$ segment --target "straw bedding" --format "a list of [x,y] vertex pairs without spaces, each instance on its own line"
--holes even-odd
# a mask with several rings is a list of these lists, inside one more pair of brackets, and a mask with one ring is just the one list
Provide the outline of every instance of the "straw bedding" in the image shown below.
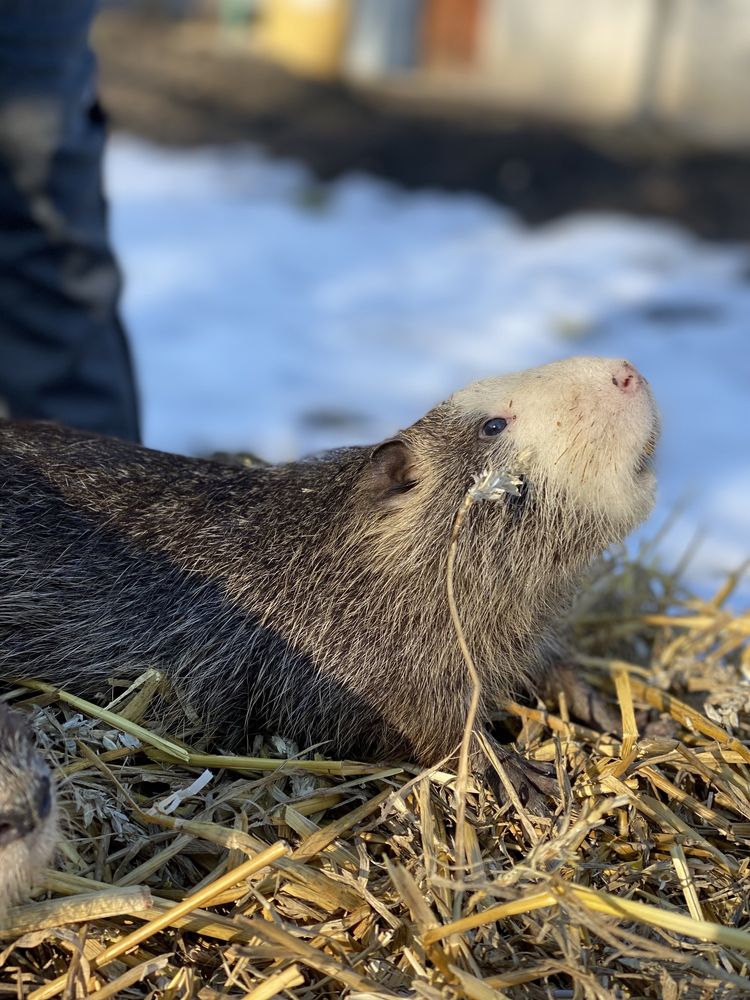
[[618,555],[601,563],[570,619],[579,669],[622,713],[623,737],[599,734],[570,721],[565,704],[504,705],[497,718],[499,731],[531,758],[556,763],[561,795],[546,819],[528,815],[518,800],[500,808],[488,792],[443,771],[421,772],[398,761],[387,767],[328,760],[324,748],[297,748],[278,738],[257,739],[248,758],[223,756],[220,746],[205,746],[196,721],[187,717],[179,738],[158,728],[160,698],[180,698],[152,671],[126,690],[115,681],[96,706],[44,684],[7,685],[2,696],[33,716],[40,748],[56,769],[65,822],[56,868],[40,873],[33,900],[13,909],[0,939],[0,995],[29,997],[298,998],[584,998],[750,996],[750,722],[750,618],[725,609],[737,579],[730,578],[711,602],[681,594],[676,579]]

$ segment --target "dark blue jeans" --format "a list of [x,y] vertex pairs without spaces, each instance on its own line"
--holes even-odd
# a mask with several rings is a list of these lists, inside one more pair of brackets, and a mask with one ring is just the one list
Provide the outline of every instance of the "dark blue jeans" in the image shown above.
[[139,438],[138,411],[130,354],[118,314],[120,276],[109,242],[101,171],[106,128],[95,94],[95,60],[87,42],[96,0],[0,0],[0,394],[15,417],[48,419],[133,440]]

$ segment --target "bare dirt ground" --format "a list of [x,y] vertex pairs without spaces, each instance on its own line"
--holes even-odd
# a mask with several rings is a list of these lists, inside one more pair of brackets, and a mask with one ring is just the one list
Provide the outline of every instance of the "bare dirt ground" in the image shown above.
[[454,98],[448,102],[405,88],[387,91],[300,79],[242,49],[220,43],[215,26],[191,22],[180,24],[120,11],[107,11],[99,18],[94,35],[100,59],[102,100],[115,127],[164,143],[179,145],[249,141],[259,143],[274,154],[304,161],[323,181],[353,170],[366,171],[409,187],[429,187],[480,192],[512,208],[530,223],[542,222],[575,210],[613,210],[660,216],[680,221],[701,235],[721,239],[750,239],[750,150],[721,153],[692,148],[650,127],[624,133],[517,121],[485,102]]

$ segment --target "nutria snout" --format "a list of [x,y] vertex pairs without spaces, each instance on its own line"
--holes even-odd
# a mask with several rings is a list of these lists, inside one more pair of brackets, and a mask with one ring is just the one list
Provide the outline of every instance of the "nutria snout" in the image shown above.
[[249,733],[261,728],[285,734],[305,745],[323,743],[331,756],[409,757],[427,765],[450,755],[461,740],[470,691],[446,597],[446,563],[451,527],[462,500],[478,473],[495,469],[516,476],[524,488],[503,502],[478,504],[469,511],[457,544],[454,585],[463,627],[482,682],[481,726],[499,700],[549,670],[561,647],[554,635],[582,574],[593,559],[644,519],[653,505],[655,481],[648,457],[658,436],[658,416],[649,386],[632,366],[621,360],[582,357],[477,382],[459,391],[392,438],[375,446],[344,448],[299,463],[243,468],[167,454],[51,426],[11,423],[0,426],[0,666],[6,675],[41,675],[60,685],[100,694],[111,675],[131,677],[151,666],[163,671],[225,745],[245,745]]
[[35,748],[31,727],[24,717],[0,704],[0,923],[5,918],[8,906],[19,899],[39,876],[41,868],[48,864],[53,854],[57,837],[57,811],[53,782],[49,769]]

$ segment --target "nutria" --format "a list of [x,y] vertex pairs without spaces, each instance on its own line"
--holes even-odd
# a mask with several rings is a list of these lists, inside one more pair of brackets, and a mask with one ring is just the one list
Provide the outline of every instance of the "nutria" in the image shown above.
[[650,458],[657,437],[657,413],[646,380],[626,361],[574,357],[529,371],[486,379],[461,390],[393,438],[374,446],[345,448],[297,463],[246,468],[174,455],[48,425],[8,423],[0,427],[0,670],[6,675],[37,675],[76,690],[101,694],[111,676],[131,677],[151,666],[164,671],[224,744],[238,746],[259,729],[284,734],[304,745],[323,744],[328,755],[415,760],[427,766],[449,755],[461,740],[470,692],[446,598],[446,560],[454,518],[477,473],[497,467],[523,480],[521,494],[471,507],[459,536],[454,575],[456,599],[468,643],[483,681],[480,726],[498,700],[550,669],[556,624],[584,570],[604,548],[622,539],[651,509],[655,487]]
[[54,788],[49,769],[36,750],[31,726],[25,717],[0,703],[0,926],[6,917],[9,905],[19,899],[39,876],[41,868],[51,861],[57,838],[57,811]]

